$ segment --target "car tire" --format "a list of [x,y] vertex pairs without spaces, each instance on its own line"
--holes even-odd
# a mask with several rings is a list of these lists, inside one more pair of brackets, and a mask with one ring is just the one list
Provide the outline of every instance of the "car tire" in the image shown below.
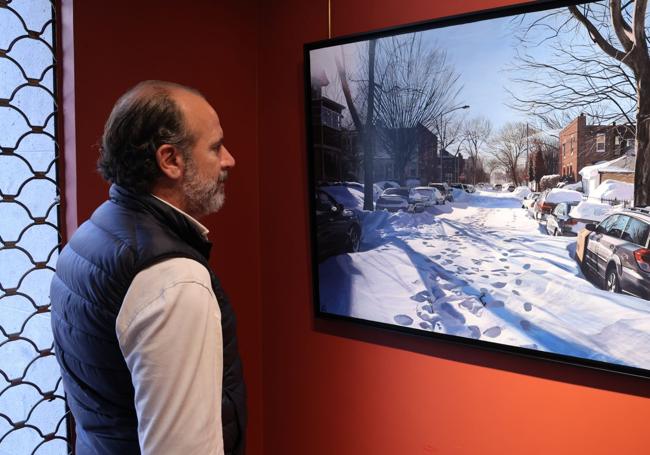
[[357,225],[352,225],[348,230],[348,239],[347,252],[351,253],[358,252],[360,247],[360,229]]
[[616,293],[621,293],[620,283],[620,279],[616,270],[616,266],[612,264],[607,269],[605,276],[605,290]]

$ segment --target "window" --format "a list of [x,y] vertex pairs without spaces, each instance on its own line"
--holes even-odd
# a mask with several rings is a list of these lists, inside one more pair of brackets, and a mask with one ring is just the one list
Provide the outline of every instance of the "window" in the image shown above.
[[630,221],[624,231],[622,238],[625,240],[641,246],[645,247],[648,239],[648,235],[650,231],[650,224],[644,222],[640,220],[634,218],[630,218]]
[[55,95],[54,8],[50,0],[16,0],[0,2],[0,220],[0,355],[0,454],[67,454],[65,406],[59,368],[54,356],[49,307],[49,287],[58,255],[60,240],[58,229],[57,147],[55,135],[56,109]]
[[628,216],[620,215],[616,220],[609,228],[606,234],[613,237],[620,238],[627,224],[630,219]]
[[605,152],[605,134],[603,133],[599,133],[596,137],[596,151],[599,152]]

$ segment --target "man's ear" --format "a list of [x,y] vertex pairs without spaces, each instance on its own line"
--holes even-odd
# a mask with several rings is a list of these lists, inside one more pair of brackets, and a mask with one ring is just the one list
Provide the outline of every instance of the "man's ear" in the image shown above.
[[185,165],[182,152],[177,148],[169,144],[163,144],[157,149],[155,154],[158,166],[165,176],[173,180],[180,180],[184,174]]

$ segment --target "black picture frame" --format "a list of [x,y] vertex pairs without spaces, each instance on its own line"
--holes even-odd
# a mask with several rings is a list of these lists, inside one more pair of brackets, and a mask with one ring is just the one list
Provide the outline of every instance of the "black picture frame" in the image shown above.
[[[317,212],[319,189],[325,181],[329,181],[329,186],[349,187],[344,178],[338,183],[333,183],[331,179],[323,179],[326,174],[317,175],[316,166],[323,166],[322,160],[318,162],[315,126],[315,122],[324,122],[321,113],[316,114],[317,107],[322,110],[322,104],[316,105],[312,99],[312,81],[317,75],[312,72],[312,54],[319,50],[358,43],[365,41],[407,36],[414,33],[447,31],[457,26],[466,26],[470,24],[484,24],[498,20],[511,19],[516,16],[546,13],[573,5],[597,4],[601,2],[592,1],[544,0],[423,21],[417,23],[304,44],[304,84],[307,155],[309,234],[311,252],[313,304],[315,317],[322,319],[341,320],[378,328],[427,338],[437,341],[444,341],[556,362],[581,366],[645,378],[650,377],[650,361],[643,366],[619,363],[592,357],[569,354],[542,349],[492,341],[483,336],[479,339],[417,328],[412,325],[406,325],[357,317],[330,311],[322,305],[321,296],[323,279],[321,267],[323,263],[336,257],[334,253],[328,251],[318,234],[319,224]],[[339,215],[348,210],[347,206],[332,204]],[[347,109],[343,102],[338,102],[339,106]],[[444,166],[440,165],[441,176]],[[332,195],[328,195],[338,203]]]

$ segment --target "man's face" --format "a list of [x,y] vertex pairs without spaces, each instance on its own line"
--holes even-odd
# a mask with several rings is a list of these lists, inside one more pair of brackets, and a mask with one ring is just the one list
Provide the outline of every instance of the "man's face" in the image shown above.
[[177,97],[177,101],[184,114],[186,123],[194,138],[194,143],[184,155],[185,165],[182,187],[184,194],[186,212],[195,218],[199,218],[218,211],[225,201],[225,183],[229,169],[235,165],[235,160],[223,143],[224,136],[217,113],[202,97],[185,91]]

